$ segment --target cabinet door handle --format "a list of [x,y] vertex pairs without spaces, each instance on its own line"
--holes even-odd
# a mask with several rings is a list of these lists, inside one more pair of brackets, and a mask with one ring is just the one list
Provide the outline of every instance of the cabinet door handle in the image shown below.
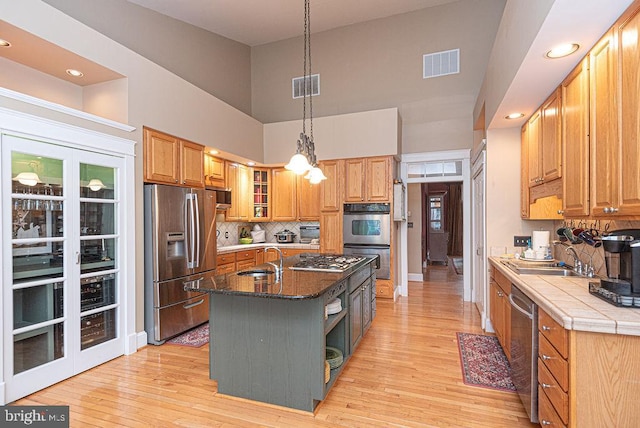
[[562,215],[564,214],[564,210],[557,210],[557,214]]
[[543,419],[540,423],[542,424],[540,425],[548,426],[552,424],[551,422]]
[[544,383],[542,383],[541,386],[543,389],[547,389],[552,388],[552,385]]
[[542,328],[543,331],[551,331],[551,327],[543,325]]
[[549,356],[543,354],[541,358],[543,359],[541,360],[547,361],[553,358]]
[[79,252],[76,252],[76,264],[81,264],[81,257]]

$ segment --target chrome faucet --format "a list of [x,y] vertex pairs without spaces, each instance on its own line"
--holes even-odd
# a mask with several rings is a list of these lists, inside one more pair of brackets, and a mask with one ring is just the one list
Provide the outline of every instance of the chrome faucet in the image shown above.
[[570,255],[573,257],[574,261],[574,269],[578,274],[582,274],[583,272],[583,265],[578,255],[573,246],[569,246],[564,250],[567,254],[571,253]]
[[267,264],[272,265],[275,269],[276,281],[279,281],[282,275],[283,267],[283,256],[282,252],[278,247],[274,246],[268,246],[270,247],[265,247],[264,249],[265,255],[268,250],[275,250],[279,255],[279,266],[272,262],[267,262]]

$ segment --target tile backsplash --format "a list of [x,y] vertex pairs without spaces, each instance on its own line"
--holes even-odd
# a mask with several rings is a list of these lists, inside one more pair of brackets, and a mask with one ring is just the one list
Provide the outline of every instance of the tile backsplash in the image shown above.
[[258,223],[236,222],[224,222],[224,215],[220,214],[216,217],[217,237],[217,246],[220,247],[239,244],[239,231],[243,226],[249,230],[253,230],[254,225],[259,224],[262,229],[265,230],[266,243],[278,243],[274,235],[286,229],[295,234],[294,242],[299,242],[300,230],[300,225],[319,225],[319,222],[272,222]]
[[[583,262],[588,262],[593,264],[596,275],[604,277],[607,276],[604,251],[601,245],[597,248],[583,243],[574,245],[575,250]],[[640,229],[640,221],[602,221],[599,228],[602,233],[607,223],[609,232],[616,230],[627,229]],[[594,220],[583,220],[585,221],[574,220],[573,222],[569,221],[565,222],[554,222],[554,230],[551,231],[552,239],[557,239],[556,230],[565,225],[573,227],[591,228]],[[571,256],[566,253],[566,246],[562,245],[556,245],[554,249],[554,258],[561,261],[564,261],[569,264],[573,264],[573,260]]]

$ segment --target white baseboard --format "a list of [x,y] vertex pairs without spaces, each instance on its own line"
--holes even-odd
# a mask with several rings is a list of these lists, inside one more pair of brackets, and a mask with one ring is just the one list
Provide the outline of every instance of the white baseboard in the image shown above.
[[147,335],[146,331],[142,331],[137,334],[137,349],[139,349],[145,346],[147,346],[148,342],[147,341]]
[[423,274],[421,273],[409,273],[408,276],[408,281],[412,281],[421,282],[423,281]]

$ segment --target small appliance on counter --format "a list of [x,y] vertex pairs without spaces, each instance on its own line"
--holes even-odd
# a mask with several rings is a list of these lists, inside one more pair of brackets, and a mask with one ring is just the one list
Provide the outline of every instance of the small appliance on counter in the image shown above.
[[607,277],[599,282],[589,282],[589,293],[617,306],[633,306],[640,307],[640,229],[624,229],[615,231],[602,237],[602,244],[605,254],[605,261]]
[[320,230],[319,225],[300,225],[300,243],[305,244],[311,244],[314,240],[319,241],[319,234]]
[[253,243],[262,243],[266,242],[266,235],[264,230],[257,224],[255,225],[254,225],[253,229],[250,233],[253,240]]
[[292,232],[286,229],[273,235],[276,237],[277,243],[293,243],[296,235]]

